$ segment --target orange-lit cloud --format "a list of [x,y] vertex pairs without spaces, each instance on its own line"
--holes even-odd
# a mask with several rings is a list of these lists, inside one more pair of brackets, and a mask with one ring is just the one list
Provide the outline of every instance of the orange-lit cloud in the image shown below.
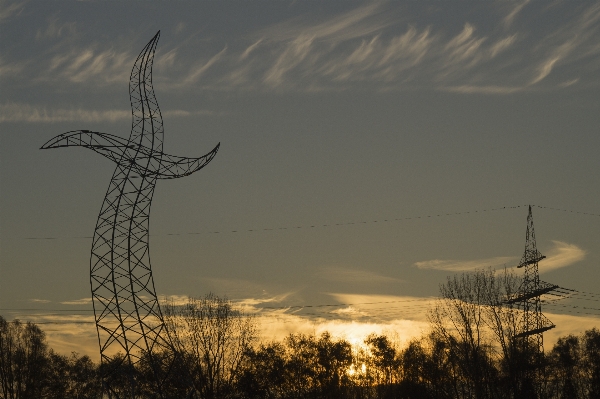
[[87,305],[92,303],[92,298],[82,298],[82,299],[67,301],[60,302],[61,304],[66,305]]
[[[455,272],[468,271],[490,267],[496,269],[504,267],[513,267],[518,261],[519,257],[497,257],[491,258],[472,260],[443,260],[437,259],[417,262],[413,265],[420,269],[431,269]],[[546,258],[539,263],[539,272],[543,273],[560,268],[569,266],[584,259],[587,252],[574,244],[557,241],[552,241],[553,247],[549,250]]]
[[[331,293],[332,302],[338,302],[339,306],[323,307],[318,311],[313,307],[295,307],[275,306],[290,298],[287,294],[265,298],[248,298],[234,303],[243,308],[246,313],[254,315],[257,324],[260,341],[265,342],[283,339],[291,333],[313,334],[318,335],[328,331],[334,338],[344,338],[355,346],[361,346],[368,335],[373,333],[387,335],[401,348],[412,339],[420,337],[429,331],[429,323],[426,315],[436,299],[432,297],[423,297],[380,295],[363,295]],[[86,315],[60,314],[28,314],[28,319],[39,324],[46,333],[50,346],[60,353],[68,354],[73,351],[88,355],[96,361],[100,360],[94,317],[91,313]],[[558,338],[570,334],[579,334],[585,330],[600,326],[600,316],[581,314],[562,314],[543,312],[557,327],[543,334],[547,350],[551,349]],[[187,299],[186,295],[171,296],[176,303],[183,304]],[[301,312],[312,308],[307,315]],[[265,304],[274,305],[268,307],[260,306]]]
[[474,260],[441,260],[437,259],[417,262],[413,265],[420,269],[429,269],[449,271],[457,272],[460,271],[472,271],[476,269],[480,269],[490,267],[494,269],[502,267],[513,263],[519,259],[516,257],[493,257],[495,258],[490,258]]

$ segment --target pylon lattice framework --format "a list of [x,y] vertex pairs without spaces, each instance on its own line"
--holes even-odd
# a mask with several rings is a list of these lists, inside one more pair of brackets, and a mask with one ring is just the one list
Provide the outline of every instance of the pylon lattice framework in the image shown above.
[[[169,155],[163,152],[163,123],[152,85],[152,67],[155,50],[160,34],[160,30],[144,48],[135,61],[130,77],[129,90],[132,109],[132,129],[128,140],[109,134],[85,130],[73,131],[58,135],[43,145],[42,149],[77,146],[90,149],[117,163],[98,217],[93,239],[90,264],[90,282],[102,363],[108,363],[111,355],[119,351],[124,353],[124,360],[130,368],[141,360],[142,356],[148,356],[154,371],[158,391],[165,374],[160,372],[171,367],[160,362],[172,362],[175,352],[163,319],[154,285],[149,254],[149,220],[152,197],[157,180],[183,177],[199,170],[209,163],[217,153],[220,143],[210,153],[198,158],[188,158]],[[130,380],[131,398],[136,394],[136,382],[134,376]],[[162,356],[160,361],[154,355],[160,352]]]
[[525,343],[531,344],[536,349],[538,354],[543,353],[543,332],[556,327],[548,318],[543,315],[541,307],[541,296],[559,287],[557,286],[540,280],[538,263],[545,258],[537,249],[531,206],[530,205],[527,220],[526,240],[525,251],[517,268],[525,268],[524,278],[516,296],[505,302],[510,305],[515,304],[521,312],[519,327],[519,333],[514,336],[515,339],[523,339]]

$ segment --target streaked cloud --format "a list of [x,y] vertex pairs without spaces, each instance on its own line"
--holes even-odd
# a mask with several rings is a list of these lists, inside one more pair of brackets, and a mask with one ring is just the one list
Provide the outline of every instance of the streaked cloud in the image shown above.
[[240,55],[240,61],[245,59],[249,56],[252,51],[254,51],[263,40],[262,38],[260,39],[259,39],[254,43],[247,47],[245,51]]
[[443,260],[437,259],[417,262],[413,265],[420,269],[429,269],[455,272],[464,271],[473,271],[476,269],[481,269],[489,267],[495,269],[517,262],[519,257],[496,257],[491,258],[472,260]]
[[363,5],[351,10],[343,12],[326,20],[314,23],[314,18],[306,16],[293,18],[263,29],[259,31],[258,35],[270,41],[277,42],[289,42],[295,40],[301,36],[312,37],[317,40],[325,39],[335,44],[343,41],[362,37],[379,31],[387,26],[393,24],[393,18],[385,14],[385,9],[382,3],[373,2],[367,5]]
[[[549,89],[561,90],[577,79],[587,84],[598,75],[600,51],[599,38],[600,7],[596,4],[574,8],[562,3],[547,8],[536,2],[525,1],[511,4],[497,3],[477,4],[481,12],[456,16],[442,25],[431,10],[441,11],[444,6],[428,8],[395,3],[371,3],[351,8],[342,6],[338,13],[324,16],[307,13],[283,20],[268,26],[253,26],[242,36],[222,34],[219,42],[203,37],[186,22],[178,21],[175,35],[187,34],[175,44],[167,39],[162,41],[157,50],[156,60],[162,90],[192,90],[201,88],[215,90],[284,90],[316,92],[326,90],[336,91],[367,87],[371,90],[382,91],[423,88],[469,94],[505,95],[527,90]],[[139,38],[102,43],[95,40],[84,43],[72,32],[82,30],[79,26],[52,16],[36,36],[54,44],[26,60],[5,53],[0,67],[0,77],[17,76],[28,82],[32,81],[63,86],[67,84],[104,87],[108,84],[125,84],[141,42]],[[521,20],[524,13],[539,14],[539,23],[533,26]],[[554,23],[556,14],[562,17],[561,24]]]
[[26,63],[22,62],[14,62],[10,63],[6,62],[0,57],[0,78],[6,78],[19,75],[26,67]]
[[542,41],[539,46],[544,49],[545,56],[539,63],[535,69],[536,73],[530,84],[534,85],[546,78],[561,63],[574,65],[574,62],[583,60],[600,54],[600,49],[597,43],[597,36],[600,29],[598,22],[600,21],[600,5],[594,4],[586,9],[576,18],[559,27]]
[[76,22],[60,22],[56,16],[49,18],[48,23],[45,28],[39,28],[36,34],[36,40],[48,39],[52,39],[60,37],[64,34],[76,34]]
[[[490,267],[494,269],[505,267],[516,267],[520,257],[496,257],[494,258],[472,260],[443,260],[437,259],[417,262],[413,265],[420,269],[428,269],[448,271],[452,272],[469,271]],[[543,273],[560,268],[569,266],[584,259],[587,252],[574,244],[557,241],[552,241],[553,247],[548,251],[546,259],[539,262],[539,272]]]
[[[7,103],[0,105],[0,123],[5,122],[49,123],[66,122],[85,122],[89,123],[126,121],[131,119],[131,110],[95,110],[73,109],[51,109],[44,107],[15,103]],[[167,118],[186,117],[197,115],[216,115],[214,111],[204,110],[191,111],[181,110],[167,110],[162,112],[162,116]]]
[[13,16],[14,15],[18,15],[23,9],[27,1],[15,2],[11,3],[2,1],[0,4],[0,22]]
[[525,1],[516,2],[516,4],[511,4],[512,8],[506,16],[504,17],[503,22],[505,28],[508,29],[521,11],[530,1],[531,0],[523,0]]
[[226,46],[225,48],[208,60],[207,62],[194,66],[183,80],[181,85],[188,85],[192,83],[197,82],[202,75],[210,68],[222,58],[226,52],[227,48]]
[[40,299],[31,299],[28,301],[35,303],[48,303],[52,302],[50,300]]
[[443,88],[442,89],[447,91],[460,93],[471,94],[509,94],[517,92],[524,90],[524,87],[512,87],[490,86],[481,86],[465,85],[460,86],[451,86]]
[[587,252],[574,244],[558,241],[552,241],[554,246],[548,253],[546,258],[539,263],[539,273],[545,273],[554,270],[572,265],[584,259]]
[[82,299],[67,301],[60,302],[60,304],[67,305],[87,305],[92,303],[92,298],[82,298]]

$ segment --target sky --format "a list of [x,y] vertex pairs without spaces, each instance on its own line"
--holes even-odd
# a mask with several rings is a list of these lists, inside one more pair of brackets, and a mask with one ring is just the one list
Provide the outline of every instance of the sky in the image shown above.
[[524,252],[527,206],[532,205],[538,248],[548,258],[540,263],[541,279],[579,292],[543,312],[558,326],[545,335],[549,346],[560,336],[600,325],[600,206],[600,135],[600,3],[583,1],[405,1],[377,2],[339,1],[63,1],[0,1],[0,315],[43,323],[50,343],[61,352],[76,351],[98,357],[89,287],[89,261],[93,228],[115,165],[89,150],[73,148],[38,150],[55,135],[80,128],[128,137],[131,126],[128,81],[133,62],[146,43],[161,30],[153,70],[154,87],[165,125],[165,152],[181,156],[201,156],[221,142],[219,153],[206,168],[184,179],[158,181],[153,201],[150,250],[157,294],[162,297],[203,296],[210,292],[229,298],[258,313],[264,339],[279,338],[290,332],[318,333],[325,330],[357,340],[371,332],[393,333],[405,341],[427,330],[426,310],[448,276],[487,267],[515,267]]

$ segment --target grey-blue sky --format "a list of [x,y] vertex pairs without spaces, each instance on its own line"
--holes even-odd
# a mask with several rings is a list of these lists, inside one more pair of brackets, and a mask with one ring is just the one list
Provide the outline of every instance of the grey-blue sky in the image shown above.
[[[190,178],[159,183],[154,201],[151,250],[158,293],[199,295],[210,290],[235,298],[282,297],[287,304],[328,303],[337,299],[329,294],[431,297],[448,273],[477,265],[500,265],[522,255],[526,208],[397,221],[392,219],[487,209],[532,203],[598,214],[599,160],[600,6],[589,2],[381,2],[67,2],[3,2],[0,11],[0,106],[1,218],[0,299],[3,307],[28,307],[31,299],[48,300],[50,305],[89,297],[88,274],[90,239],[69,237],[90,236],[113,166],[84,150],[38,151],[43,142],[63,131],[87,129],[127,136],[130,124],[127,79],[135,56],[157,30],[162,29],[154,71],[155,88],[165,121],[165,151],[182,155],[201,155],[220,141],[222,150],[208,167]],[[563,266],[547,272],[542,278],[581,290],[598,291],[600,217],[533,208],[541,252],[563,256]],[[24,240],[28,237],[61,237],[56,240]],[[340,226],[336,223],[370,222]]]

